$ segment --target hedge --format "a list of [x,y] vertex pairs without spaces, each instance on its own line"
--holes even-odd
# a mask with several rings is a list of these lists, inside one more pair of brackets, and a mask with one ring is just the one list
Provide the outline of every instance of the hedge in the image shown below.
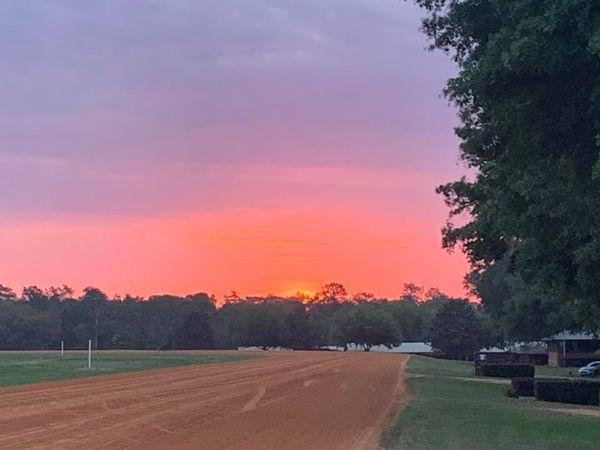
[[581,367],[586,365],[592,362],[600,360],[600,355],[599,357],[593,358],[588,357],[586,358],[569,357],[561,359],[561,363],[562,367]]
[[600,381],[575,379],[571,380],[565,379],[537,379],[535,383],[534,393],[537,400],[585,405],[600,405]]
[[533,378],[535,374],[535,366],[522,364],[485,364],[480,366],[476,371],[476,375],[480,376],[504,378]]
[[511,380],[512,389],[516,397],[534,397],[534,378],[527,377],[529,378],[515,378]]

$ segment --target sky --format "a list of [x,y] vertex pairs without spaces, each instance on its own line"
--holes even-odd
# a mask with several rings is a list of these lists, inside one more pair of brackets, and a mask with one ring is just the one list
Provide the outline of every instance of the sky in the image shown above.
[[452,295],[464,295],[463,278],[468,266],[460,252],[449,254],[441,248],[440,232],[448,213],[434,187],[464,174],[453,129],[457,113],[439,93],[455,69],[446,55],[426,51],[427,41],[419,29],[422,12],[410,2],[394,0],[158,0],[37,1],[5,0],[0,5],[0,283],[18,290],[27,285],[49,286],[67,284],[78,290],[93,284],[109,293],[133,294],[210,292],[219,297],[234,289],[244,295],[310,293],[326,282],[341,281],[351,292],[370,291],[379,296],[398,297],[405,282],[437,287]]

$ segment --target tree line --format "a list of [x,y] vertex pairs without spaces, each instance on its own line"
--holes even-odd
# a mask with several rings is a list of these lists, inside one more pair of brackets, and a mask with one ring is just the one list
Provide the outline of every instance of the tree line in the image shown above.
[[[78,298],[68,286],[43,289],[33,286],[24,288],[20,295],[0,284],[0,349],[11,350],[58,349],[62,340],[68,349],[85,348],[90,338],[97,349],[229,349],[247,346],[266,349],[274,347],[303,350],[318,349],[328,346],[346,348],[350,344],[361,346],[367,351],[374,345],[392,346],[409,341],[432,341],[438,349],[453,357],[463,357],[485,345],[492,343],[485,314],[476,306],[464,300],[454,299],[435,289],[426,290],[413,284],[405,285],[402,296],[396,300],[380,299],[364,292],[350,296],[342,284],[329,282],[314,297],[301,294],[285,298],[273,296],[243,298],[233,291],[219,306],[215,298],[203,292],[185,296],[153,295],[147,298],[128,296],[110,298],[98,288],[88,286]],[[454,333],[452,340],[447,334]]]

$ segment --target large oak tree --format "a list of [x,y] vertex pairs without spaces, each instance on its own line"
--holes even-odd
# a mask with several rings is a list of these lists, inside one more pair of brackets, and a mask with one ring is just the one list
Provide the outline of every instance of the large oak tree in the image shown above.
[[433,47],[451,54],[459,68],[458,75],[447,83],[445,95],[458,106],[461,123],[456,132],[461,141],[461,158],[475,175],[437,188],[451,209],[449,222],[443,231],[443,243],[447,248],[462,247],[473,268],[468,279],[488,310],[504,324],[513,338],[538,338],[564,327],[600,330],[600,6],[596,0],[415,0],[428,11],[422,28],[430,38]]

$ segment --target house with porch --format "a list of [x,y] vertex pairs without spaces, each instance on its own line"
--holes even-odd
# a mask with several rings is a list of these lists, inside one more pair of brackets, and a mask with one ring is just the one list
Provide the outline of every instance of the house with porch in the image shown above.
[[546,340],[548,347],[548,365],[556,367],[577,367],[585,365],[593,361],[600,360],[600,338],[595,334],[583,332],[578,332],[564,331],[550,337]]
[[483,349],[475,354],[475,369],[485,364],[517,364],[540,365],[544,365],[548,364],[548,357],[547,346],[545,342],[520,342],[502,348],[496,347]]

